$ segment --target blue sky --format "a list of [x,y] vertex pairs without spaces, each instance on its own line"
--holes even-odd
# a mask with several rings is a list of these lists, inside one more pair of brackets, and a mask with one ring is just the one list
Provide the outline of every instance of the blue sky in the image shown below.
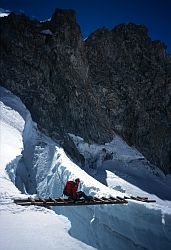
[[62,8],[66,9],[71,8],[75,10],[77,17],[77,21],[81,27],[81,30],[84,37],[87,37],[90,33],[94,31],[98,28],[104,26],[111,28],[115,26],[120,23],[125,23],[132,22],[138,24],[142,24],[146,25],[149,31],[149,36],[154,40],[161,40],[167,45],[169,53],[171,53],[171,0],[102,0],[36,0],[1,0],[0,5],[1,8],[8,9],[13,11],[22,12],[37,19],[42,20],[49,18],[52,14],[56,8]]

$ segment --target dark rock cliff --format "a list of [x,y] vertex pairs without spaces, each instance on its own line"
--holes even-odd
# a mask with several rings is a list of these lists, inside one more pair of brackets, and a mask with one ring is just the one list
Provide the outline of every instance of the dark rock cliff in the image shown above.
[[95,91],[101,98],[102,105],[110,120],[113,129],[123,136],[128,143],[135,146],[152,162],[159,166],[167,172],[171,167],[171,108],[170,104],[171,90],[171,57],[165,53],[165,45],[158,41],[151,41],[147,34],[147,30],[144,26],[131,24],[126,25],[122,24],[110,31],[104,28],[98,30],[89,37],[86,41],[87,57],[90,68],[89,74],[92,80],[92,85]]
[[170,126],[171,118],[170,99],[171,67],[171,57],[166,54],[164,45],[159,41],[151,41],[147,34],[147,29],[143,26],[132,24],[125,25],[121,24],[110,31],[104,28],[97,30],[84,42],[79,26],[76,22],[74,10],[56,10],[53,15],[50,21],[42,22],[31,20],[23,15],[12,14],[0,19],[1,39],[0,48],[1,54],[0,75],[0,84],[12,91],[20,97],[32,114],[33,120],[37,122],[40,129],[54,139],[58,140],[72,158],[82,160],[67,133],[73,133],[82,137],[87,141],[101,143],[111,140],[115,132],[119,133],[129,144],[134,145],[153,163],[157,165],[166,173],[170,172],[171,136]]

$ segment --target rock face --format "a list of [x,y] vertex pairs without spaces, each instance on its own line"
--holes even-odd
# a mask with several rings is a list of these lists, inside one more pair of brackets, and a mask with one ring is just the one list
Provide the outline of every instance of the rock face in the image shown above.
[[171,170],[171,128],[170,130],[171,114],[170,98],[171,94],[171,57],[165,53],[165,45],[158,41],[151,41],[147,34],[147,30],[144,26],[132,24],[125,25],[121,24],[112,30],[102,29],[98,30],[94,33],[86,40],[87,56],[90,67],[90,74],[92,81],[92,85],[97,94],[100,95],[102,105],[110,120],[113,129],[123,136],[129,144],[134,145],[152,162],[158,165],[166,172]]
[[171,133],[170,128],[171,116],[169,83],[171,83],[171,57],[166,54],[164,45],[159,41],[151,41],[147,34],[147,28],[133,24],[121,24],[110,31],[105,28],[100,29],[91,34],[87,40],[83,40],[79,26],[76,22],[74,10],[61,10],[57,9],[53,15],[50,21],[42,22],[31,20],[23,15],[17,15],[13,13],[6,17],[0,19],[1,39],[0,47],[1,53],[0,76],[0,84],[9,89],[19,96],[30,111],[34,120],[38,123],[39,128],[54,139],[58,140],[72,158],[82,161],[81,157],[68,136],[68,132],[79,135],[89,142],[103,143],[111,140],[115,132],[120,134],[129,144],[134,145],[153,163],[157,165],[166,173],[171,172],[170,160],[171,150]]

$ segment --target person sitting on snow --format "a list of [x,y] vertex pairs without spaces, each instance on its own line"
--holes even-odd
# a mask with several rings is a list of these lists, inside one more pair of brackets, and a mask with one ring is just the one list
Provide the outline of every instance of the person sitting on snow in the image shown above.
[[63,194],[76,201],[77,200],[83,197],[86,200],[90,200],[90,197],[85,194],[85,193],[81,191],[77,192],[78,187],[80,182],[80,179],[78,178],[76,178],[75,181],[67,181],[64,188],[63,193]]

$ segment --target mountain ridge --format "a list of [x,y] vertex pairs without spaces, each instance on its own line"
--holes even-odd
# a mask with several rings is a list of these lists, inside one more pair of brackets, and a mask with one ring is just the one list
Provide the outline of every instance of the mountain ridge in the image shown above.
[[34,121],[36,121],[40,129],[54,139],[60,140],[62,145],[71,157],[82,162],[84,161],[70,139],[68,133],[79,135],[89,142],[104,143],[111,140],[116,132],[123,137],[130,145],[134,145],[149,160],[158,166],[166,173],[170,173],[170,147],[171,143],[170,134],[170,93],[169,84],[171,80],[171,57],[167,55],[165,45],[159,41],[152,41],[148,36],[146,27],[142,25],[128,24],[121,24],[110,30],[102,28],[94,32],[84,41],[73,10],[64,10],[56,9],[50,21],[40,22],[36,20],[31,20],[25,16],[12,13],[8,16],[0,19],[1,35],[1,77],[0,84],[9,89],[19,96],[30,111]]

